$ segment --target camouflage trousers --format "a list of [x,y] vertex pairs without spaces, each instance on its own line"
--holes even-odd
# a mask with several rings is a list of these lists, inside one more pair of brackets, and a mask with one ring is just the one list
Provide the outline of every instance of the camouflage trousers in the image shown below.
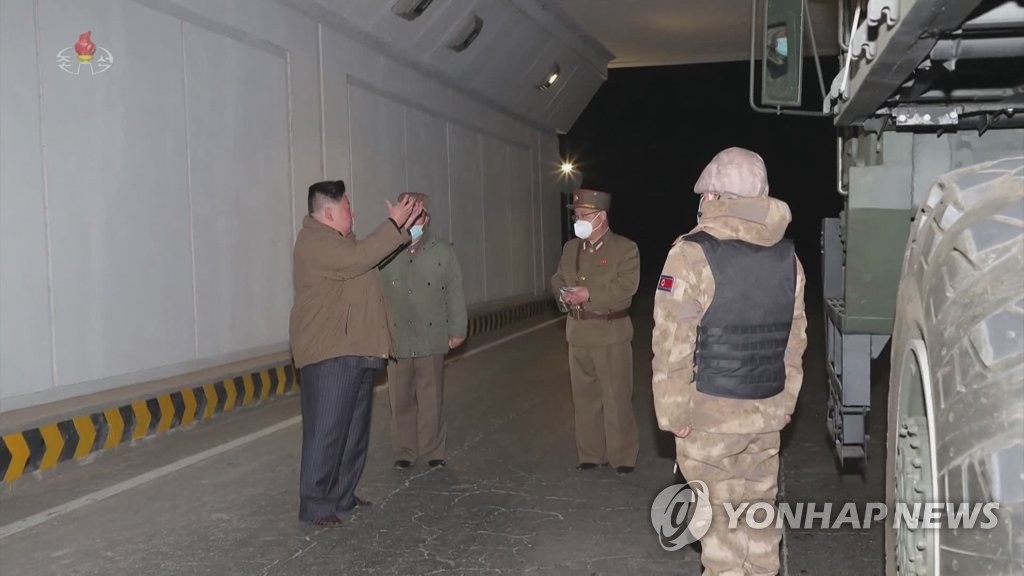
[[[735,528],[729,529],[729,517],[723,503],[730,502],[735,510],[743,503],[767,502],[774,507],[778,481],[780,437],[778,432],[755,434],[720,434],[693,430],[685,439],[676,439],[678,461],[686,481],[701,480],[707,485],[713,514],[710,530],[700,541],[702,549],[703,576],[757,576],[777,574],[780,566],[779,549],[782,531],[773,525],[763,529],[755,529],[747,526],[745,511],[741,516]],[[755,520],[763,521],[763,512],[754,516]]]

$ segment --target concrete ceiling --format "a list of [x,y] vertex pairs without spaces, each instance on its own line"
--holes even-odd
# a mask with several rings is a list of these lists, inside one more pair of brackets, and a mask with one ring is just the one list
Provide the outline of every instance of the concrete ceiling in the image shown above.
[[[749,59],[751,0],[540,0],[546,5],[572,20],[586,33],[602,44],[615,55],[608,67],[629,67],[686,64],[742,60]],[[817,43],[821,55],[837,53],[837,20],[838,0],[807,0]],[[765,1],[758,2],[759,21],[763,14]],[[806,55],[812,54],[805,30]]]

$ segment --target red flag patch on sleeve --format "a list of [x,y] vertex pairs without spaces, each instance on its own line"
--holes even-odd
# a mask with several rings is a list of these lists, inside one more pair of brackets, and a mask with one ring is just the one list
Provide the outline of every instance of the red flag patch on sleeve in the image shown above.
[[666,291],[671,292],[673,288],[674,278],[671,276],[665,275],[661,275],[658,284],[658,290]]

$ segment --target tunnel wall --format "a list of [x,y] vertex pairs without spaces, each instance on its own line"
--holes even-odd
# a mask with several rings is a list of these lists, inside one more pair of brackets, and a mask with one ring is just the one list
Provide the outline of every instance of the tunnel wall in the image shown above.
[[[287,351],[292,243],[306,209],[307,186],[325,178],[346,180],[354,206],[357,233],[364,235],[385,217],[384,201],[407,189],[431,193],[434,228],[453,242],[464,271],[470,305],[542,293],[560,252],[557,126],[545,105],[521,110],[491,105],[450,81],[374,50],[373,43],[344,34],[345,26],[327,25],[285,3],[268,0],[89,0],[4,0],[0,5],[0,124],[0,267],[0,414]],[[570,77],[561,101],[584,105],[598,85],[591,77],[574,89]],[[88,30],[96,52],[87,65],[80,63],[74,44]],[[560,123],[576,118],[554,99]],[[503,65],[535,66],[524,60]]]

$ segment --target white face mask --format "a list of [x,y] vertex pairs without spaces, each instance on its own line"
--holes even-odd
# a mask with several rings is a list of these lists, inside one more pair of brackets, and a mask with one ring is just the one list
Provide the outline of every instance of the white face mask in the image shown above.
[[593,231],[593,225],[588,220],[577,220],[574,224],[574,231],[576,236],[581,239],[585,239],[589,238]]

